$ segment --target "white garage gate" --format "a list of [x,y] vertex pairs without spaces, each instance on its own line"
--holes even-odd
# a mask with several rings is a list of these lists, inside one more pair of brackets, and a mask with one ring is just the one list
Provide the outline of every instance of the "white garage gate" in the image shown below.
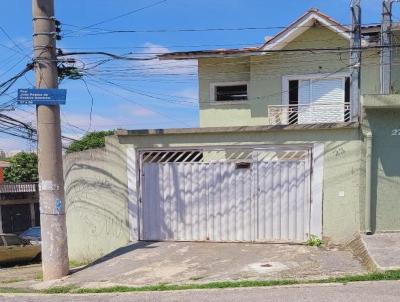
[[285,148],[270,147],[256,148],[235,148],[176,150],[148,150],[139,152],[140,172],[140,240],[165,241],[284,241],[301,242],[307,240],[310,233],[311,194],[310,190],[311,166],[311,150],[305,147]]

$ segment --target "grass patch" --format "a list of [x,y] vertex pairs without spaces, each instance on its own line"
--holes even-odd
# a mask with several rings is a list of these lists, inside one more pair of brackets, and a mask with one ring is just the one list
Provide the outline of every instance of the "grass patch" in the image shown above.
[[3,294],[14,294],[31,293],[37,293],[37,291],[31,289],[23,288],[5,287],[0,287],[0,293]]
[[180,285],[168,284],[163,284],[139,287],[121,286],[117,286],[102,288],[79,288],[75,286],[55,287],[42,291],[42,293],[52,294],[63,293],[76,293],[80,294],[95,293],[133,292],[162,291],[191,290],[189,289],[214,289],[233,288],[256,287],[282,286],[285,285],[311,284],[334,283],[343,283],[367,281],[398,280],[400,280],[400,270],[396,270],[379,273],[379,272],[360,275],[352,275],[340,277],[334,277],[317,280],[299,280],[293,279],[271,280],[260,281],[256,280],[229,281],[219,282],[215,282],[200,284],[184,284]]
[[295,280],[282,280],[260,281],[256,281],[246,280],[244,281],[236,281],[214,282],[202,284],[195,284],[173,285],[174,284],[166,285],[159,285],[139,287],[119,286],[112,287],[106,288],[97,288],[92,289],[88,288],[80,288],[73,292],[77,293],[102,293],[125,292],[162,291],[174,291],[178,290],[199,289],[219,289],[228,288],[251,287],[264,287],[269,286],[288,285],[299,284],[299,281]]
[[75,291],[79,289],[74,285],[70,285],[68,286],[64,286],[52,287],[48,289],[42,291],[42,293],[51,294],[65,294],[73,292],[77,292]]
[[75,268],[83,266],[85,266],[91,263],[92,262],[88,260],[84,261],[78,261],[73,260],[69,261],[69,267],[71,268]]
[[323,242],[319,237],[315,235],[311,235],[309,239],[307,240],[306,244],[309,246],[314,246],[318,247],[322,245],[323,243]]
[[15,278],[13,279],[12,279],[1,281],[1,283],[6,284],[15,283],[25,281],[25,279],[19,278]]
[[34,278],[34,280],[39,281],[43,281],[43,273],[42,272],[38,272],[38,274],[37,272]]
[[213,282],[201,284],[183,284],[179,285],[169,284],[163,284],[139,287],[121,286],[116,286],[104,288],[80,288],[75,285],[53,287],[45,290],[38,291],[31,289],[7,287],[0,287],[0,293],[31,293],[54,294],[68,294],[72,293],[81,294],[104,293],[133,292],[167,291],[198,289],[215,289],[234,288],[257,287],[282,286],[287,285],[312,284],[333,283],[342,283],[372,281],[377,281],[400,280],[400,270],[392,270],[394,271],[380,272],[358,275],[352,275],[340,277],[334,277],[316,280],[299,280],[293,279],[271,280],[260,281],[256,280],[229,281],[219,282]]
[[391,270],[393,271],[379,272],[370,273],[368,274],[352,275],[340,277],[335,277],[319,280],[318,279],[316,283],[346,283],[351,282],[374,281],[381,281],[400,280],[400,270]]

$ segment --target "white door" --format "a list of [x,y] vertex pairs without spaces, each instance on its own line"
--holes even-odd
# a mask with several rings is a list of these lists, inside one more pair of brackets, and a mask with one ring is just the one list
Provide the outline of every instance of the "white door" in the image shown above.
[[[204,155],[201,160],[181,162],[142,162],[141,189],[142,193],[141,240],[202,241],[269,241],[273,240],[292,241],[305,241],[309,235],[310,207],[310,165],[308,151],[302,151],[292,158],[278,158],[275,152],[256,150],[248,153],[248,158],[221,159],[214,161]],[[158,155],[153,158],[162,159],[162,155]]]

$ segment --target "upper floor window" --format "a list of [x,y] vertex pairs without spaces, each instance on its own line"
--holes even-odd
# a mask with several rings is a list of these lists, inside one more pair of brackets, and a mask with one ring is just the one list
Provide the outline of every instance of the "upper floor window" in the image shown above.
[[234,82],[230,83],[216,83],[211,85],[211,99],[218,102],[231,101],[246,101],[248,98],[248,88],[246,82]]

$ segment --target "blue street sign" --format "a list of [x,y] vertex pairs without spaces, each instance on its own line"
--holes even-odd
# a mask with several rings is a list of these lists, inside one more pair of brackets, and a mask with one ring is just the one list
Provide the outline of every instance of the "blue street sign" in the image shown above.
[[66,89],[18,89],[18,95],[17,100],[18,104],[25,104],[46,105],[62,105],[66,103]]

